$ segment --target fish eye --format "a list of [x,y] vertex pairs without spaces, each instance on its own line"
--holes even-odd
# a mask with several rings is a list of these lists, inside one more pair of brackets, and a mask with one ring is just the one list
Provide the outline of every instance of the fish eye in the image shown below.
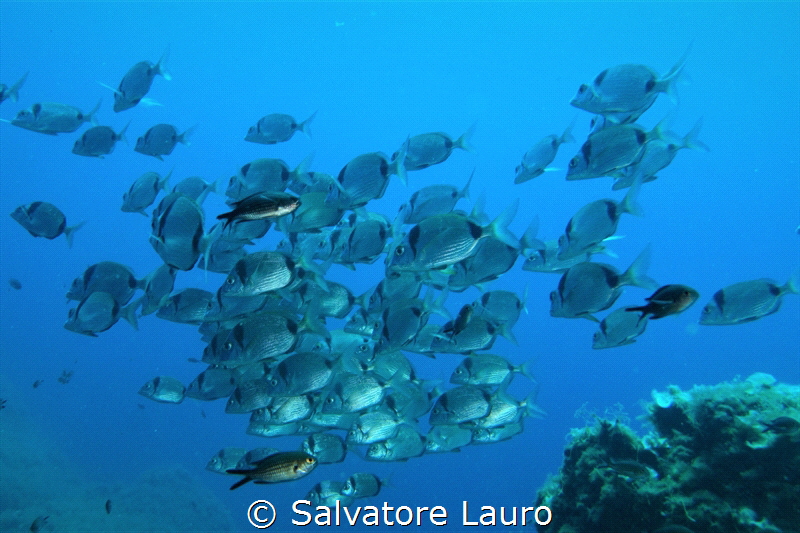
[[335,403],[334,402],[334,398],[333,397],[329,397],[326,399],[326,403],[331,404]]
[[316,459],[312,457],[308,457],[306,460],[306,461],[308,464],[312,464],[316,462]]
[[226,351],[230,351],[232,349],[233,345],[230,341],[224,344],[223,347]]
[[278,384],[278,380],[276,378],[272,378],[270,381],[270,384],[273,386],[277,386]]
[[226,278],[226,283],[229,285],[233,285],[235,282],[235,278],[232,276],[228,276],[230,277]]
[[578,162],[578,157],[576,156],[570,160],[569,166],[570,168],[574,168],[577,166]]
[[396,256],[402,256],[403,254],[405,249],[404,246],[401,245],[396,248],[395,253]]
[[368,346],[365,344],[361,344],[363,345],[359,346],[358,351],[364,353],[362,352],[366,352],[368,350]]
[[464,373],[464,370],[460,368],[457,368],[454,373],[459,375]]
[[579,87],[578,94],[583,94],[588,88],[589,87],[585,84],[583,84]]

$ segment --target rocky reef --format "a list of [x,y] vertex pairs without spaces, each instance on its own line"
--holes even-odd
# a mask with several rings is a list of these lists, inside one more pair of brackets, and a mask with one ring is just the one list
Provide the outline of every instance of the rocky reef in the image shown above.
[[800,526],[800,387],[777,383],[771,375],[759,373],[745,379],[711,386],[697,386],[686,392],[673,385],[663,392],[654,391],[643,418],[653,426],[650,433],[641,438],[622,421],[597,418],[592,426],[573,430],[559,474],[551,478],[537,494],[536,505],[547,505],[552,511],[552,523],[538,528],[549,533],[707,533],[798,532]]

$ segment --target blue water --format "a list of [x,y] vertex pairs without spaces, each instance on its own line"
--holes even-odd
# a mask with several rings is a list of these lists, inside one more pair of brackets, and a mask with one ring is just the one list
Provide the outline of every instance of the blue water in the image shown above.
[[[144,471],[180,465],[229,510],[236,530],[251,530],[244,513],[253,499],[270,499],[279,510],[278,529],[291,532],[290,505],[317,482],[367,470],[390,479],[390,486],[366,505],[446,506],[452,518],[444,530],[460,530],[461,505],[529,506],[548,475],[558,472],[568,430],[586,423],[572,415],[583,406],[600,414],[619,403],[635,427],[652,390],[675,384],[685,389],[767,371],[783,383],[800,383],[800,297],[788,294],[779,313],[751,323],[724,327],[696,326],[700,311],[716,290],[736,282],[765,277],[784,283],[800,265],[800,127],[800,5],[796,3],[741,3],[299,4],[1,3],[0,8],[0,81],[9,85],[30,70],[18,102],[3,102],[0,117],[10,119],[35,102],[56,100],[88,110],[102,97],[98,121],[118,131],[130,120],[129,145],[121,144],[105,159],[83,158],[70,153],[79,132],[51,137],[0,123],[0,214],[39,199],[59,205],[72,225],[86,219],[70,250],[64,240],[34,239],[9,217],[0,216],[0,395],[9,401],[0,416],[4,446],[22,439],[35,457],[39,448],[50,450],[84,476],[87,487],[134,483]],[[489,288],[528,291],[527,311],[514,328],[519,347],[499,338],[492,351],[519,363],[532,359],[541,390],[537,401],[548,416],[526,421],[525,432],[509,441],[389,464],[366,462],[352,452],[343,464],[322,465],[303,480],[278,486],[251,485],[229,493],[230,479],[205,470],[206,463],[222,446],[296,448],[303,437],[267,440],[245,435],[247,415],[225,415],[224,400],[161,405],[136,395],[140,386],[155,375],[170,375],[189,383],[204,367],[186,361],[204,349],[195,328],[145,316],[136,332],[124,321],[94,339],[62,329],[70,306],[63,297],[72,281],[93,263],[109,259],[130,265],[141,278],[161,263],[148,241],[150,219],[120,210],[122,193],[145,171],[174,172],[172,183],[195,174],[224,186],[240,166],[259,157],[282,157],[292,168],[313,151],[313,170],[334,174],[356,155],[374,151],[393,152],[408,135],[443,130],[455,138],[475,123],[474,153],[457,151],[443,164],[409,174],[408,188],[393,178],[385,197],[367,207],[391,216],[413,191],[436,182],[461,186],[475,169],[472,197],[485,190],[487,212],[493,217],[517,197],[522,203],[511,229],[520,236],[534,215],[540,216],[540,238],[555,239],[578,208],[598,198],[622,199],[606,179],[566,182],[562,170],[514,186],[514,169],[524,152],[544,135],[560,132],[577,116],[576,139],[585,140],[590,115],[568,105],[578,87],[609,66],[641,62],[664,74],[692,44],[677,103],[662,95],[640,122],[650,127],[669,114],[672,130],[683,134],[703,117],[701,136],[711,152],[682,151],[656,182],[645,185],[639,198],[645,217],[623,216],[613,248],[620,258],[597,257],[624,270],[649,242],[652,246],[651,276],[662,283],[686,283],[701,292],[700,300],[684,314],[653,322],[635,344],[611,350],[591,350],[594,322],[549,317],[549,295],[559,276],[521,271],[522,261]],[[167,47],[172,82],[156,77],[149,96],[163,105],[112,113],[113,95],[97,82],[115,86],[134,62],[158,59]],[[287,143],[265,146],[242,141],[247,128],[269,112],[289,113],[301,121],[316,111],[311,140],[299,134]],[[131,151],[136,138],[156,122],[173,123],[180,131],[197,125],[189,147],[179,145],[163,162]],[[382,278],[382,262],[352,272],[335,266],[328,275],[360,294]],[[460,356],[442,354],[435,361],[411,354],[422,377],[447,381]],[[33,501],[24,509],[10,509],[0,499],[0,513],[18,513],[25,528],[43,510],[66,521],[57,501]],[[224,277],[197,269],[179,273],[177,287],[218,288]],[[58,484],[59,475],[28,464],[32,484]],[[204,204],[208,225],[224,207],[222,195],[211,195]],[[640,303],[649,291],[628,287],[617,305]],[[553,166],[564,169],[580,144],[564,144]],[[447,300],[452,312],[480,294],[473,289]],[[11,462],[0,470],[0,497],[9,486]],[[530,386],[517,378],[511,392],[523,398]],[[70,384],[57,383],[63,368],[75,370]],[[92,489],[100,504],[86,504],[102,514],[103,490]],[[259,246],[273,246],[281,236],[271,232]],[[24,418],[30,435],[8,421]],[[19,278],[24,288],[15,292],[6,279]]]

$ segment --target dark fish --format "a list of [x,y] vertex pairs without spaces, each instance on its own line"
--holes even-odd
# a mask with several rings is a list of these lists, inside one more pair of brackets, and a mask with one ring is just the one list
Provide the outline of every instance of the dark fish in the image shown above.
[[638,162],[643,155],[644,145],[654,139],[662,139],[663,135],[660,122],[652,131],[648,132],[638,125],[634,124],[628,124],[614,125],[591,134],[587,140],[582,146],[580,152],[571,159],[567,173],[567,180],[578,180],[589,179],[612,175],[621,169]]
[[467,183],[461,191],[452,185],[438,184],[428,186],[412,194],[408,203],[401,205],[399,217],[404,224],[416,224],[430,216],[448,213],[452,211],[459,199],[464,198],[469,199],[469,187],[474,174],[474,170]]
[[156,315],[160,318],[174,322],[190,324],[199,324],[203,322],[214,298],[214,294],[205,290],[194,288],[188,288],[180,291],[165,298],[162,304],[156,311]]
[[737,283],[724,288],[716,292],[711,301],[704,307],[700,319],[700,325],[730,325],[753,321],[778,311],[781,305],[783,295],[789,293],[797,294],[800,290],[800,281],[796,272],[787,283],[780,286],[772,279],[761,279]]
[[107,499],[105,503],[105,510],[107,514],[110,514],[112,509],[112,503],[110,499]]
[[645,298],[649,303],[643,306],[626,308],[625,311],[641,311],[641,319],[649,314],[651,319],[657,319],[666,316],[680,313],[692,305],[698,299],[699,293],[695,290],[685,285],[673,284],[660,287],[652,296]]
[[127,212],[138,212],[146,216],[148,216],[144,209],[150,206],[155,200],[160,190],[166,190],[172,171],[162,179],[158,173],[154,172],[146,172],[135,181],[131,186],[128,192],[123,195],[123,203],[121,210]]
[[90,336],[96,337],[98,333],[108,330],[121,318],[127,320],[136,330],[138,328],[135,310],[140,302],[137,301],[123,308],[110,293],[102,292],[92,292],[74,308],[69,310],[68,320],[64,325],[65,329]]
[[51,240],[56,238],[63,233],[67,240],[68,246],[71,247],[73,234],[85,224],[85,222],[70,227],[66,227],[66,218],[63,212],[51,203],[37,201],[30,204],[20,206],[13,211],[10,216],[15,220],[34,237],[43,237]]
[[236,381],[233,370],[211,366],[199,374],[188,386],[186,392],[186,396],[192,398],[205,401],[210,401],[229,396],[233,393],[236,387]]
[[316,114],[316,112],[300,124],[290,115],[275,113],[262,117],[254,126],[250,127],[247,134],[244,139],[246,141],[263,144],[274,144],[287,141],[298,131],[301,131],[310,138],[311,136],[309,127]]
[[35,533],[41,530],[46,524],[49,516],[42,515],[36,518],[33,522],[30,527],[31,532]]
[[462,332],[467,326],[472,316],[474,309],[473,305],[469,304],[464,304],[455,319],[445,324],[442,329],[442,333],[446,335],[451,339],[456,335]]
[[208,183],[198,176],[192,176],[186,178],[175,185],[172,192],[179,192],[194,200],[198,205],[202,205],[207,196],[212,192],[216,192],[217,181],[212,183]]
[[14,278],[9,278],[8,282],[11,287],[19,291],[22,287],[22,285],[20,281]]
[[406,183],[406,172],[403,162],[405,152],[399,154],[391,161],[382,153],[377,152],[360,155],[353,159],[342,168],[337,178],[342,192],[346,197],[346,201],[341,201],[342,207],[356,208],[364,205],[371,200],[381,198],[384,194],[388,185],[389,179],[392,174],[397,174],[404,183]]
[[653,474],[649,467],[637,461],[628,459],[614,460],[616,459],[609,459],[609,463],[604,466],[616,472],[617,474],[634,479],[644,479],[653,477]]
[[288,214],[296,210],[301,204],[301,200],[297,197],[287,193],[277,192],[259,193],[247,197],[233,204],[234,210],[218,215],[216,219],[225,220],[224,227],[234,221],[243,220],[247,221],[278,217]]
[[10,124],[33,131],[53,135],[74,132],[85,122],[96,123],[93,116],[100,107],[100,101],[91,112],[85,114],[75,107],[59,103],[44,102],[34,104],[30,110],[23,110],[18,113],[16,118],[12,120]]
[[[203,362],[230,368],[234,368],[264,359],[275,357],[291,351],[295,344],[298,325],[295,320],[277,313],[267,313],[260,315],[254,315],[243,319],[230,329],[222,329],[218,331],[203,352]],[[276,387],[280,382],[287,374],[280,374],[276,379]],[[296,368],[299,374],[303,374],[303,368]],[[302,392],[291,392],[285,395],[299,394]],[[281,365],[290,359],[286,358]]]
[[8,99],[14,102],[18,101],[18,91],[23,85],[28,75],[27,71],[21,79],[20,79],[10,87],[4,84],[0,84],[0,103]]
[[4,409],[6,406],[7,400],[5,399],[0,399],[0,409]]
[[800,422],[793,418],[785,416],[776,418],[769,422],[761,422],[761,424],[765,426],[763,433],[771,432],[777,434],[786,434],[793,433],[800,430]]
[[63,384],[67,384],[69,383],[74,372],[75,371],[69,370],[63,370],[61,375],[58,379],[59,382]]
[[299,180],[306,175],[306,169],[310,163],[310,155],[299,164],[296,169],[290,170],[286,162],[280,159],[264,158],[254,160],[242,166],[237,175],[231,177],[225,194],[230,198],[227,203],[235,202],[258,193],[283,192],[289,183]]
[[37,380],[33,382],[32,386],[33,388],[37,388],[42,384],[44,380]]
[[229,488],[233,490],[252,480],[258,484],[275,483],[296,480],[310,473],[317,466],[317,458],[301,451],[293,451],[291,452],[280,452],[267,457],[256,463],[252,469],[228,469],[227,473],[244,475],[245,477]]
[[140,312],[142,316],[150,314],[156,311],[166,304],[174,286],[177,270],[169,265],[163,264],[148,275],[145,279],[140,282],[145,293],[141,301],[141,308]]
[[103,158],[103,156],[113,152],[116,142],[120,140],[126,140],[124,134],[130,123],[118,133],[115,133],[109,126],[95,126],[85,131],[80,139],[76,140],[71,153],[84,156]]
[[149,104],[154,103],[143,97],[149,92],[153,79],[159,74],[167,80],[171,80],[171,76],[166,70],[164,66],[168,54],[168,50],[155,65],[149,61],[141,61],[132,66],[122,79],[117,90],[110,87],[106,86],[114,91],[115,96],[114,111],[119,112],[134,107],[141,102]]
[[164,197],[152,214],[152,233],[149,239],[152,246],[166,264],[180,270],[191,270],[202,253],[206,251],[213,241],[214,236],[204,235],[204,215],[202,210],[195,201],[181,193],[172,193]]
[[346,495],[356,498],[362,498],[373,497],[378,495],[383,484],[383,481],[373,474],[364,472],[359,472],[351,475],[346,482],[341,492]]
[[136,290],[142,286],[142,282],[138,281],[130,267],[111,261],[104,261],[88,267],[80,277],[74,279],[70,289],[66,295],[67,299],[81,301],[94,292],[105,292],[109,294],[122,306],[126,305],[132,298]]
[[169,124],[157,124],[149,129],[144,135],[138,138],[134,151],[147,155],[153,156],[160,160],[164,160],[161,156],[171,154],[177,143],[189,145],[188,138],[194,128],[190,128],[179,135],[175,127]]

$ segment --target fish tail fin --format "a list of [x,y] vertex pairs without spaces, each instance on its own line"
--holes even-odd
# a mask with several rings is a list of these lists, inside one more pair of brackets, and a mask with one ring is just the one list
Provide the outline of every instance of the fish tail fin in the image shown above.
[[709,147],[704,143],[698,139],[698,137],[703,121],[700,117],[693,127],[682,140],[683,147],[695,150],[699,150],[710,151]]
[[298,326],[298,331],[310,331],[330,341],[331,335],[322,320],[317,316],[316,311],[318,307],[318,304],[312,304],[309,308]]
[[[312,185],[313,181],[309,178],[308,174],[315,155],[315,153],[311,152],[303,159],[291,173],[291,177],[307,185]],[[338,181],[336,181],[337,185]]]
[[525,414],[530,417],[543,418],[548,414],[537,404],[537,400],[539,391],[539,383],[534,380],[534,388],[525,398],[522,403],[525,409]]
[[620,205],[622,212],[634,215],[639,217],[643,216],[643,211],[640,205],[636,201],[636,200],[641,189],[642,181],[642,175],[638,170],[633,182]]
[[482,191],[479,196],[475,201],[472,209],[469,216],[470,219],[479,224],[482,225],[488,224],[489,220],[485,213],[485,207],[486,199],[485,192]]
[[537,238],[540,221],[538,215],[535,215],[520,240],[520,244],[522,248],[527,250],[532,249],[541,249],[545,248],[544,243]]
[[397,174],[399,178],[406,187],[408,185],[407,178],[407,172],[405,166],[405,160],[410,140],[410,136],[409,136],[398,151],[396,157],[392,163],[394,167],[394,173]]
[[566,143],[573,143],[577,142],[575,137],[572,134],[572,130],[576,124],[577,118],[577,114],[571,122],[564,131],[558,140],[559,144]]
[[142,297],[133,302],[126,306],[120,309],[120,317],[124,319],[131,324],[134,329],[138,331],[138,319],[136,314],[136,310],[142,302]]
[[661,80],[658,81],[656,89],[661,92],[665,92],[673,102],[677,102],[676,87],[676,82],[680,79],[684,67],[693,47],[693,40],[689,45],[684,53],[679,59],[664,76]]
[[519,249],[520,245],[520,241],[509,231],[508,227],[513,220],[517,212],[519,204],[519,197],[513,202],[490,224],[489,230],[491,235],[512,248]]
[[627,270],[621,275],[620,285],[631,285],[647,289],[654,289],[658,287],[658,283],[654,280],[646,276],[646,272],[649,267],[651,255],[651,248],[649,244],[638,256]]
[[190,146],[189,138],[193,133],[197,126],[196,124],[188,129],[178,136],[176,140],[181,143],[187,146]]
[[14,102],[18,102],[18,92],[19,90],[25,82],[29,72],[27,72],[13,85],[12,85],[7,94],[8,94],[7,98]]
[[170,47],[168,46],[156,65],[156,73],[162,76],[165,80],[169,81],[173,79],[171,75],[166,68],[166,63],[169,57]]
[[66,238],[67,242],[69,248],[71,248],[73,243],[73,233],[83,227],[86,223],[86,220],[80,223],[70,227],[66,227],[63,232]]
[[522,306],[522,310],[526,315],[530,313],[529,312],[527,308],[527,302],[529,291],[529,286],[530,285],[526,284],[521,302]]
[[131,123],[131,121],[129,121],[123,129],[118,133],[116,135],[117,140],[121,140],[125,142],[126,144],[130,144],[129,143],[125,134],[127,130]]
[[[248,476],[245,476],[244,478],[238,481],[231,486],[229,490],[234,490],[239,487],[247,483],[253,479]],[[230,470],[226,471],[229,473],[237,473],[235,474],[241,473],[240,471]]]
[[787,282],[782,288],[783,292],[786,292],[796,294],[800,293],[800,271],[795,271]]
[[519,346],[519,343],[516,338],[508,324],[505,323],[499,326],[498,333],[500,335],[508,340],[516,346]]
[[464,187],[458,194],[458,199],[463,198],[467,198],[465,199],[470,200],[469,192],[469,188],[470,186],[475,173],[475,169],[474,168],[467,182]]
[[169,180],[174,170],[174,166],[170,171],[163,179],[159,180],[158,185],[158,189],[167,191],[166,190],[168,186]]
[[84,121],[89,122],[94,126],[98,126],[98,123],[95,116],[100,107],[102,103],[102,99],[100,99],[93,109],[89,113],[84,116]]
[[514,370],[531,381],[537,384],[537,382],[532,372],[532,368],[534,361],[533,360],[523,363],[514,369]]
[[[200,245],[204,260],[204,267],[205,274],[207,277],[208,269],[208,264],[210,252],[213,245],[219,238],[225,225],[225,223],[221,225],[217,223],[211,233],[204,235],[201,239]],[[226,223],[230,221],[229,218]]]
[[156,106],[163,107],[163,104],[151,98],[145,98],[147,97],[140,99],[138,105],[145,107],[152,107]]
[[312,138],[310,129],[310,125],[317,113],[316,110],[312,115],[300,124],[298,129],[301,131],[310,139]]
[[475,121],[453,144],[452,146],[460,148],[468,152],[473,153],[475,152],[475,148],[471,143],[471,139],[474,133],[477,123]]

